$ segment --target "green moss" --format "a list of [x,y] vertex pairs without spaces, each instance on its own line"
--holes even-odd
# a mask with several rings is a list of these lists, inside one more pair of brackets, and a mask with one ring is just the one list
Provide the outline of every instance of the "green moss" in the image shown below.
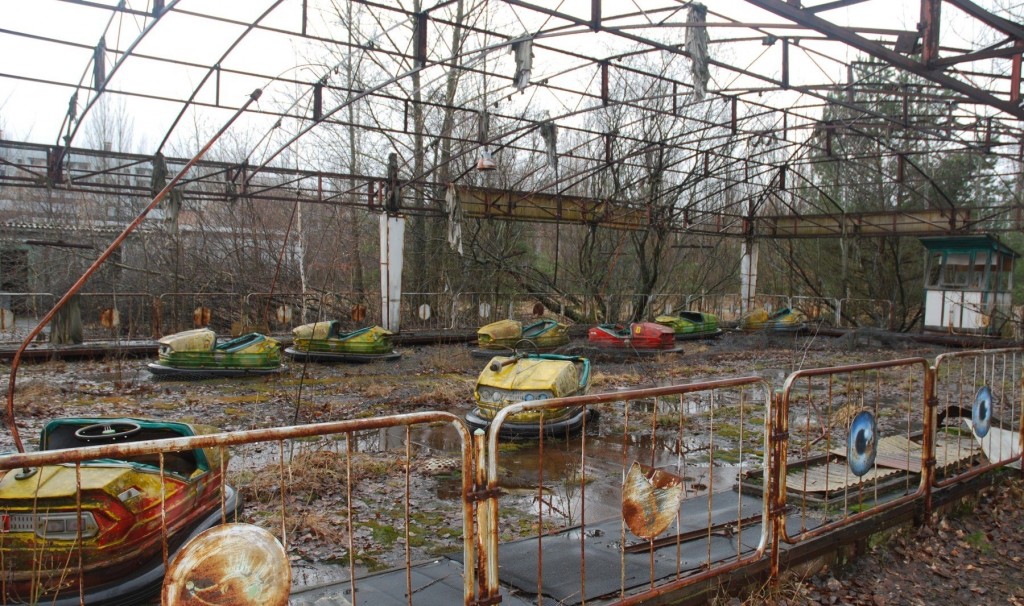
[[361,525],[370,529],[372,534],[372,538],[376,547],[389,548],[396,542],[401,535],[400,531],[393,526],[381,523],[375,520],[366,522]]
[[966,537],[966,541],[968,545],[986,555],[993,553],[993,548],[984,532],[976,531]]

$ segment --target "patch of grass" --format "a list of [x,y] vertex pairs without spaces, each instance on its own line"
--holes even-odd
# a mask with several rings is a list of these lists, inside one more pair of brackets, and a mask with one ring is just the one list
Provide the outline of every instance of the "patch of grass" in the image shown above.
[[403,533],[399,531],[396,527],[375,521],[368,521],[359,525],[370,528],[375,546],[380,546],[386,548],[390,548],[398,539]]
[[968,545],[986,555],[990,555],[994,550],[985,533],[981,531],[976,531],[966,536],[965,540]]

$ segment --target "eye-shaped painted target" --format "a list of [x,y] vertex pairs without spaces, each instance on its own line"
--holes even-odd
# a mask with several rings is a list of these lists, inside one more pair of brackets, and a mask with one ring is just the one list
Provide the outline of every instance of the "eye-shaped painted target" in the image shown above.
[[877,429],[875,419],[872,413],[866,410],[858,413],[853,420],[851,424],[847,442],[847,458],[851,472],[858,477],[862,476],[873,468],[877,451],[877,442],[876,437]]
[[975,434],[980,438],[984,438],[989,431],[991,424],[992,410],[992,397],[991,390],[986,386],[982,386],[976,395],[972,409],[972,421]]

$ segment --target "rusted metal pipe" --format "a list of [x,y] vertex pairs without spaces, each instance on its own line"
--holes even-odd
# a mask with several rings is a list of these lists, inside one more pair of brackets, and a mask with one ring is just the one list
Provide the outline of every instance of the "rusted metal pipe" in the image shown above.
[[138,226],[144,221],[147,216],[164,198],[184,176],[206,153],[240,115],[263,94],[261,89],[255,89],[242,105],[204,146],[167,184],[125,229],[113,241],[41,320],[37,325],[26,337],[12,359],[7,397],[7,420],[15,445],[19,452],[25,452],[14,417],[14,398],[17,372],[22,354],[54,316],[74,295],[78,293],[88,280]]
[[[75,449],[12,453],[0,457],[0,470],[5,470],[107,458],[119,458],[129,456],[189,450],[200,448],[223,447],[258,442],[277,441],[381,429],[392,427],[440,422],[451,424],[458,432],[464,444],[469,445],[471,437],[462,419],[450,413],[439,412],[418,412],[392,416],[329,422],[323,423],[225,432],[187,437],[90,446]],[[463,463],[470,463],[468,446],[464,446]],[[471,478],[465,478],[464,485],[468,495]]]

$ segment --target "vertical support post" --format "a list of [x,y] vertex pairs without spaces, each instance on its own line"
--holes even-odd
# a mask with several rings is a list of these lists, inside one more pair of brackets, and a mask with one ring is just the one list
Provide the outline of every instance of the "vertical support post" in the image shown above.
[[785,476],[785,454],[787,445],[788,419],[783,403],[783,392],[777,391],[771,395],[771,426],[769,430],[769,473],[767,491],[769,523],[771,528],[770,553],[770,580],[773,584],[778,582],[780,570],[780,544],[785,525],[785,488],[783,484]]
[[601,0],[591,0],[591,20],[590,27],[592,31],[598,31],[601,29],[602,11]]
[[1024,52],[1024,41],[1018,40],[1015,44],[1015,49],[1019,51],[1012,58],[1010,85],[1010,101],[1016,103],[1020,104],[1021,98],[1021,92],[1020,88],[1022,67],[1022,52]]
[[736,134],[738,131],[738,98],[734,96],[731,99],[731,130],[732,134]]
[[319,81],[314,84],[313,95],[313,120],[318,122],[322,119],[323,115],[322,109],[324,104],[322,102],[323,82]]
[[922,36],[922,61],[926,67],[931,67],[932,63],[938,58],[941,8],[941,0],[921,0],[921,20],[919,26]]
[[935,476],[936,457],[935,449],[937,425],[937,405],[936,388],[937,374],[934,365],[928,365],[925,372],[924,391],[924,427],[922,441],[922,474],[921,481],[924,485],[924,508],[925,524],[931,524],[932,504],[932,487]]
[[[489,594],[488,564],[491,556],[487,548],[488,544],[487,538],[492,529],[486,500],[480,500],[480,495],[485,494],[486,487],[485,432],[479,428],[474,430],[472,438],[473,442],[474,476],[473,490],[476,496],[473,500],[473,509],[474,517],[477,521],[477,532],[471,543],[475,543],[476,561],[472,562],[465,560],[467,591],[466,596],[469,600],[473,595],[474,585],[478,585],[475,593],[482,598]],[[472,568],[475,578],[475,584],[469,576]],[[464,541],[468,546],[471,541]]]
[[302,12],[301,32],[302,36],[307,36],[308,7],[308,0],[302,0]]
[[486,489],[487,497],[483,502],[478,520],[478,525],[480,529],[481,551],[485,566],[483,574],[486,580],[486,593],[484,597],[488,603],[497,603],[501,600],[499,584],[498,539],[498,488],[496,455],[497,449],[497,431],[487,436],[486,458],[483,445],[484,431],[476,430],[473,435],[479,435],[480,448],[478,474],[486,469],[486,479],[481,474],[480,481],[486,480]]
[[741,245],[741,313],[746,313],[749,309],[756,292],[758,253],[758,244],[756,240],[748,237]]
[[783,89],[788,89],[790,84],[789,63],[789,44],[788,40],[784,38],[782,41],[782,80],[781,84]]
[[382,306],[381,311],[383,328],[393,332],[400,332],[400,307],[402,295],[402,284],[401,279],[403,266],[404,242],[404,217],[385,213],[380,215],[380,265]]
[[427,49],[427,34],[428,14],[424,12],[415,13],[414,30],[414,68],[420,68],[425,67],[426,63]]
[[601,98],[603,107],[609,105],[609,66],[608,62],[601,62],[600,72],[601,74]]

